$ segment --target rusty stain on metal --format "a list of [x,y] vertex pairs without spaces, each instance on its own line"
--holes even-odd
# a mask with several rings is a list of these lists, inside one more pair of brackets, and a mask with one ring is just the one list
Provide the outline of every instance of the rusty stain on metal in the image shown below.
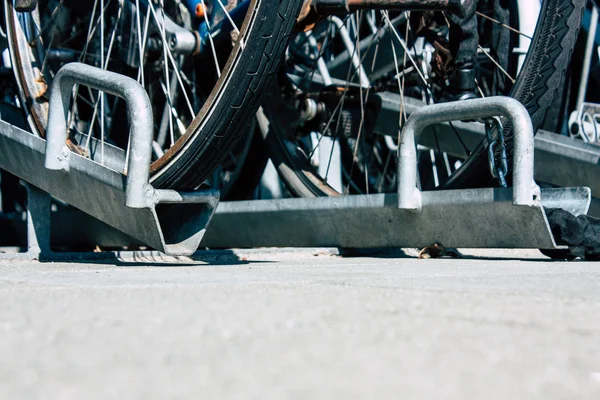
[[35,80],[39,87],[39,89],[35,96],[34,96],[37,102],[47,102],[48,100],[47,91],[48,93],[48,86],[42,74],[41,74],[35,78]]

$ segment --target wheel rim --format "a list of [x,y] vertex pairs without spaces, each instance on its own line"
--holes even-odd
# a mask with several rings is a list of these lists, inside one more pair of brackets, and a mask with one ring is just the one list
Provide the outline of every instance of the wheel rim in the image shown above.
[[[343,96],[350,97],[348,87],[353,87],[361,100],[357,107],[361,118],[357,134],[350,135],[355,141],[344,141],[340,143],[342,157],[352,160],[346,166],[342,165],[341,171],[344,184],[342,190],[332,185],[328,185],[328,179],[327,172],[323,173],[313,161],[315,146],[310,150],[297,144],[295,151],[290,151],[290,142],[294,143],[296,137],[301,136],[305,138],[310,136],[305,133],[299,133],[294,128],[284,127],[279,130],[281,135],[286,138],[286,145],[280,146],[280,149],[285,149],[291,154],[286,154],[287,161],[292,163],[296,162],[303,167],[296,169],[296,173],[314,195],[353,194],[380,192],[389,192],[395,190],[395,176],[396,154],[398,138],[393,136],[381,137],[374,137],[367,132],[369,128],[365,116],[368,107],[366,99],[369,94],[376,93],[379,89],[369,81],[369,85],[361,85],[361,73],[352,58],[357,58],[367,78],[378,74],[376,61],[367,57],[369,51],[374,52],[369,46],[382,46],[383,41],[379,40],[376,44],[365,44],[366,39],[361,38],[360,32],[366,28],[355,29],[356,20],[361,20],[363,25],[378,28],[371,30],[380,32],[381,27],[377,26],[377,18],[371,17],[371,22],[364,22],[366,16],[357,13],[341,22],[335,22],[339,32],[339,25],[348,26],[347,30],[351,33],[354,28],[355,36],[351,38],[354,45],[352,51],[347,51],[345,67],[348,75],[354,77],[350,85],[341,79],[344,86],[342,100],[336,104],[330,106],[333,111],[330,116],[322,122],[320,128],[325,130],[340,124],[340,113],[336,113],[338,108],[343,109],[348,105],[338,106],[345,101]],[[394,70],[396,77],[402,79],[396,79],[397,91],[403,97],[417,97],[421,94],[426,104],[432,102],[436,96],[432,93],[424,93],[422,89],[417,95],[408,91],[414,88],[409,85],[410,79],[410,74],[417,75],[419,79],[426,81],[429,77],[424,75],[429,72],[426,67],[420,72],[420,63],[426,62],[431,63],[436,53],[429,54],[429,60],[413,51],[413,56],[402,57],[400,41],[405,40],[405,48],[413,47],[418,40],[412,40],[412,45],[405,39],[410,31],[409,25],[405,23],[406,29],[397,22],[398,17],[408,19],[408,13],[392,15],[381,11],[379,19],[384,21],[389,31],[389,26],[400,26],[393,33],[394,38],[397,42],[388,53],[392,53],[395,60]],[[322,34],[330,29],[317,27],[310,34],[314,35],[312,54],[305,49],[304,54],[306,59],[301,59],[298,49],[290,49],[291,57],[297,57],[300,61],[311,65],[310,73],[315,74],[322,81],[323,61],[319,66],[319,61],[324,59],[327,68],[345,64],[335,62],[339,55],[335,55],[332,60],[323,49],[332,35]],[[511,50],[523,50],[523,45],[528,43],[531,37],[527,34],[518,30],[517,24],[523,20],[516,22],[517,14],[515,6],[510,15],[516,20],[511,22],[512,31],[511,38]],[[297,79],[290,85],[284,80],[282,86],[288,85],[294,88],[290,91],[296,95],[295,99],[308,97],[306,87],[302,88]],[[440,167],[449,167],[456,170],[454,163],[460,159],[448,159],[439,148],[430,150],[439,153],[442,162]],[[482,41],[479,47],[479,56],[489,63],[492,56],[489,50]],[[524,58],[516,53],[511,53],[511,70],[504,70],[503,74],[510,74],[518,68],[518,58]],[[477,85],[479,93],[495,94],[491,89],[482,87],[480,78]],[[377,174],[373,174],[374,169],[369,167],[370,162],[374,159],[381,165]],[[335,72],[330,74],[334,85],[338,84],[340,76],[338,71],[336,76]],[[481,13],[478,18],[496,24],[486,14]],[[329,136],[337,140],[339,134],[337,126]],[[405,118],[402,114],[397,126],[398,135]],[[361,149],[368,149],[370,160],[366,158],[365,154],[361,154]],[[464,151],[466,156],[473,150],[465,147]],[[377,15],[375,11],[370,11],[371,16]],[[430,163],[440,162],[431,158]],[[434,186],[439,186],[443,183],[438,181]],[[327,44],[331,47],[334,39]],[[298,75],[298,69],[292,72]],[[288,67],[287,76],[291,75]],[[356,146],[362,141],[364,145]],[[515,79],[515,75],[511,75],[511,79]],[[357,173],[362,177],[356,178]],[[507,90],[501,94],[508,94]],[[515,40],[524,37],[524,40]],[[482,76],[480,71],[478,78]],[[320,135],[324,137],[329,135]]]
[[[148,2],[146,14],[132,12],[132,28],[145,40],[137,40],[137,46],[128,50],[139,50],[137,70],[126,63],[117,52],[115,43],[122,44],[125,6],[138,6],[146,0],[94,0],[93,11],[89,15],[87,38],[82,54],[88,63],[129,75],[144,85],[151,99],[159,98],[162,91],[162,101],[154,101],[155,127],[154,159],[151,166],[152,180],[156,180],[169,169],[186,150],[192,141],[200,135],[206,121],[218,106],[219,96],[240,60],[245,47],[244,40],[256,17],[251,11],[257,7],[258,0],[247,1],[236,10],[237,0],[200,0],[199,4],[206,10],[220,11],[220,17],[214,12],[214,19],[194,20],[195,26],[204,25],[205,30],[228,24],[232,32],[231,43],[219,42],[211,35],[204,36],[206,52],[201,59],[189,54],[181,55],[168,47],[167,27],[174,20],[181,24],[182,16],[172,12],[176,5],[184,13],[183,4],[179,1]],[[6,2],[5,12],[11,57],[13,66],[23,66],[14,69],[22,101],[26,105],[28,121],[34,133],[44,137],[48,108],[46,93],[51,83],[51,77],[62,64],[61,60],[48,62],[59,53],[50,51],[57,36],[58,17],[67,8],[64,0],[54,2],[57,7],[49,14],[39,13],[43,6],[53,5],[51,1],[42,2],[34,13],[16,13],[10,0]],[[128,131],[124,126],[113,136],[107,135],[123,120],[116,110],[112,116],[107,110],[101,118],[103,105],[117,109],[119,104],[107,96],[93,95],[93,91],[79,88],[70,113],[70,128],[75,131],[74,138],[78,146],[70,147],[112,168],[122,170],[128,155]],[[214,76],[207,78],[207,74],[192,81],[187,71],[210,71]],[[150,62],[151,39],[163,54]],[[161,66],[164,72],[162,77],[154,71],[157,80],[151,81],[146,71]],[[83,111],[88,106],[86,130],[77,129],[77,118],[86,119]],[[100,50],[100,60],[88,57],[88,49],[94,46]],[[188,64],[201,62],[210,61],[205,68],[194,65],[192,69]],[[71,41],[79,34],[74,24]],[[82,98],[81,90],[89,92],[89,98]],[[45,40],[31,41],[32,36],[38,36]],[[188,31],[192,30],[190,26],[184,26]],[[97,123],[98,119],[109,122]],[[60,40],[64,44],[70,40]],[[145,62],[139,63],[141,57]]]

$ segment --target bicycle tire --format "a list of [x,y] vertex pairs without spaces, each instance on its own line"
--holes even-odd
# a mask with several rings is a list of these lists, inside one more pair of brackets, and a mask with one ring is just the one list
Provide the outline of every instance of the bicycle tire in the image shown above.
[[[220,90],[212,92],[208,100],[187,129],[185,133],[164,155],[150,165],[151,181],[155,187],[183,190],[192,190],[200,186],[227,155],[242,135],[247,134],[245,128],[260,106],[264,92],[263,88],[268,85],[277,71],[290,34],[295,24],[301,3],[297,0],[252,0],[247,17],[241,30],[246,33],[244,45],[238,43],[234,48],[225,68],[235,62],[235,68],[230,68],[227,74],[223,74],[218,83]],[[19,50],[16,46],[12,0],[5,0],[5,22],[9,30],[10,37],[12,65],[19,66],[20,62]],[[15,78],[19,84],[21,100],[27,114],[31,116],[35,97],[25,92],[23,78],[18,68],[14,68]],[[44,133],[40,123],[29,118],[31,129],[43,137]]]
[[[586,0],[544,0],[529,53],[523,67],[523,71],[509,95],[524,104],[530,115],[534,129],[534,135],[544,122],[547,114],[556,98],[556,94],[562,87],[579,32],[581,19],[585,5]],[[494,181],[488,167],[488,144],[485,140],[475,150],[460,168],[452,175],[442,188],[485,187]],[[505,133],[509,166],[509,172],[512,171],[512,160],[513,140],[510,130],[505,127]],[[512,173],[507,176],[509,184],[512,179]]]
[[[534,36],[524,64],[510,95],[524,104],[531,116],[534,128],[540,127],[563,82],[578,33],[585,0],[543,0]],[[266,137],[272,158],[277,166],[280,176],[292,194],[299,197],[334,196],[339,194],[307,168],[303,169],[289,152],[285,151],[285,144],[277,138],[276,131],[283,129],[278,126],[278,115],[266,106],[264,111],[271,120],[273,132]],[[489,171],[487,153],[487,142],[483,141],[471,154],[462,165],[441,188],[484,187],[494,183]],[[506,137],[509,162],[512,158],[512,136],[507,132]]]

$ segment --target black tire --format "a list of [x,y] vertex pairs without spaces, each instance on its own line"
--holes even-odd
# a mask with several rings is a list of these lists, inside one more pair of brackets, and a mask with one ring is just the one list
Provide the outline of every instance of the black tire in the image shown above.
[[540,249],[540,251],[543,255],[552,259],[552,260],[569,261],[575,260],[578,256],[573,255],[569,249]]
[[264,114],[267,126],[261,132],[268,148],[269,156],[276,168],[281,179],[285,184],[290,193],[295,197],[339,196],[339,193],[329,186],[327,183],[320,180],[319,175],[313,172],[313,167],[302,158],[297,156],[286,148],[286,144],[281,138],[286,125],[284,116],[278,112],[281,105],[280,98],[280,88],[276,82],[267,91],[267,95],[263,105]]
[[[188,127],[185,133],[165,154],[150,166],[152,184],[158,188],[169,188],[183,190],[192,190],[200,186],[227,155],[243,134],[247,134],[246,126],[254,116],[262,100],[264,89],[270,82],[278,69],[291,32],[295,24],[302,0],[251,0],[250,10],[240,31],[244,34],[244,46],[238,43],[234,48],[219,81],[219,90],[213,90],[205,105]],[[45,135],[45,116],[39,109],[38,94],[28,93],[25,82],[28,78],[18,68],[14,68],[16,80],[21,83],[20,90],[21,99],[33,132],[41,136]],[[17,43],[18,29],[14,28],[8,30],[14,33],[9,38],[13,43],[11,47],[12,66],[21,65],[21,51],[30,51],[25,47],[18,47]],[[16,25],[13,15],[13,0],[5,0],[5,21],[8,27]]]
[[[563,85],[566,73],[580,28],[581,19],[586,0],[544,0],[533,40],[521,74],[511,92],[510,96],[520,101],[527,109],[531,117],[535,133],[544,122],[548,111],[553,105],[555,101],[562,101],[556,95]],[[455,172],[445,184],[444,188],[481,187],[490,185],[494,179],[489,172],[487,151],[488,143],[484,140],[465,162],[459,170]],[[509,159],[509,172],[512,166],[512,138],[509,130],[505,128],[506,132],[507,152]],[[513,177],[509,174],[508,181]]]
[[[233,180],[220,189],[222,201],[235,201],[252,200],[253,196],[262,176],[269,159],[264,140],[256,123],[252,123],[250,128],[249,137],[241,139],[246,141],[244,145],[245,154],[241,155],[243,159],[238,159],[241,164],[238,171],[234,171]],[[240,147],[241,142],[235,147]]]
[[[203,116],[199,114],[187,131],[194,132],[196,136],[189,143],[189,147],[180,158],[170,164],[167,169],[172,172],[157,176],[153,180],[154,185],[161,188],[190,189],[199,186],[222,161],[240,138],[246,132],[243,128],[255,115],[264,97],[264,90],[270,83],[277,72],[291,32],[295,24],[302,1],[296,0],[256,0],[258,4],[255,10],[254,26],[248,36],[243,62],[232,72],[229,84],[225,86],[220,99],[211,110],[212,114],[201,128],[198,126]],[[155,168],[152,173],[158,172]]]

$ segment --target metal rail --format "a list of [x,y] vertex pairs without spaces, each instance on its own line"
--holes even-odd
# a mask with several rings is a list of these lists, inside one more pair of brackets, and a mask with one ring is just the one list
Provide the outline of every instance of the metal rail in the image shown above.
[[539,188],[535,183],[533,175],[534,167],[534,140],[533,127],[528,112],[522,104],[513,98],[503,97],[489,97],[465,101],[444,103],[418,109],[411,114],[402,132],[399,152],[398,175],[398,204],[401,209],[419,209],[421,205],[421,193],[417,186],[417,162],[416,141],[421,132],[430,125],[457,120],[464,120],[502,116],[509,120],[513,129],[514,140],[513,173],[513,204],[529,206],[539,203]]
[[[168,254],[185,255],[195,252],[205,232],[219,201],[219,190],[183,192],[153,188],[148,180],[151,157],[151,147],[154,130],[150,102],[144,89],[133,79],[83,64],[73,63],[62,68],[56,76],[50,97],[50,111],[47,135],[47,141],[0,120],[0,167],[10,172],[34,186],[70,204],[126,234],[141,243]],[[127,106],[130,128],[130,152],[127,174],[100,164],[93,160],[71,152],[66,145],[68,106],[74,84],[86,85],[123,98]],[[46,218],[42,212],[37,212],[42,218]]]
[[[548,225],[543,206],[568,208],[575,215],[586,213],[590,202],[590,190],[586,188],[539,190],[533,180],[533,139],[531,123],[523,107],[511,98],[493,98],[435,105],[416,111],[405,127],[400,147],[399,186],[397,194],[225,203],[220,206],[208,235],[204,235],[218,203],[218,192],[182,193],[170,190],[155,190],[148,182],[148,172],[133,162],[129,167],[135,172],[125,176],[90,159],[68,152],[64,144],[66,126],[65,99],[74,81],[85,75],[78,83],[88,82],[102,89],[107,83],[94,80],[105,73],[92,67],[81,68],[76,65],[70,67],[61,75],[51,105],[54,109],[49,143],[0,120],[0,167],[136,239],[168,254],[191,254],[201,241],[207,247],[280,247],[284,246],[315,247],[322,246],[363,248],[384,247],[423,247],[438,241],[449,247],[492,247],[555,248],[556,244]],[[427,125],[451,120],[480,118],[501,114],[510,119],[514,128],[514,178],[515,188],[495,188],[420,192],[416,185],[416,138]],[[130,117],[141,118],[134,111],[146,107],[145,94],[126,78],[110,77],[112,93],[123,96],[128,104]],[[149,161],[151,134],[144,127],[153,126],[142,120],[140,125],[134,124],[130,133],[137,138],[131,149],[134,160]],[[47,237],[41,237],[36,247],[46,247]],[[31,232],[50,231],[30,224]],[[55,170],[44,169],[46,164]],[[37,215],[49,214],[42,210]]]
[[144,88],[136,81],[126,76],[94,67],[81,63],[70,63],[61,68],[54,78],[50,95],[46,148],[45,168],[50,170],[69,171],[69,159],[71,152],[66,144],[68,128],[67,123],[73,87],[77,84],[87,86],[121,98],[125,100],[130,128],[129,134],[130,140],[130,155],[127,168],[126,205],[132,208],[145,208],[148,204],[149,196],[153,196],[153,189],[149,184],[149,166],[151,162],[151,153],[154,129],[153,124],[152,106]]
[[[585,186],[590,188],[593,195],[598,196],[600,192],[600,146],[562,135],[540,130],[535,135],[534,177],[537,181],[560,187]],[[486,136],[484,124],[478,123],[456,121],[451,126],[447,123],[436,124],[427,128],[415,139],[418,146],[423,146],[429,149],[440,149],[450,155],[463,158],[467,156],[466,149],[475,149]],[[380,92],[373,95],[371,99],[375,105],[378,115],[373,131],[377,134],[384,135],[395,138],[397,134],[397,123],[401,106],[410,115],[420,108],[427,107],[421,101],[406,97],[403,102],[399,95],[391,92]],[[588,214],[600,218],[600,199],[594,197]],[[455,129],[460,132],[461,141],[457,140]]]
[[[576,215],[586,214],[590,205],[590,190],[586,188],[556,189],[539,189],[533,180],[533,133],[529,116],[521,104],[510,98],[490,98],[463,102],[431,105],[413,113],[402,134],[400,150],[398,194],[385,194],[222,203],[215,215],[213,226],[201,243],[209,247],[317,247],[322,246],[360,248],[387,247],[423,247],[438,242],[450,247],[513,248],[552,248],[556,247],[543,207],[564,208]],[[420,192],[417,187],[416,137],[428,125],[459,119],[469,119],[503,115],[510,119],[515,129],[514,178],[515,188],[493,188],[433,191]]]

